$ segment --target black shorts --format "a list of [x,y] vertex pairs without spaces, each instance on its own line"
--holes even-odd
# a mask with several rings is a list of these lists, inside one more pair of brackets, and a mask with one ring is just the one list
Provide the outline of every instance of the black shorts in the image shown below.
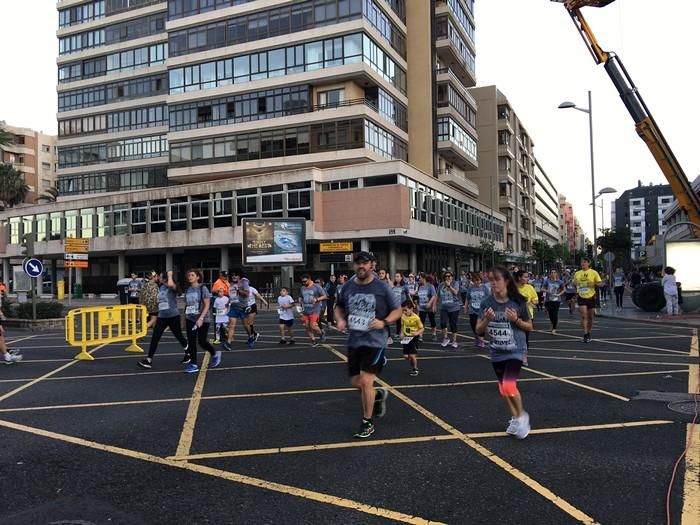
[[595,297],[589,298],[585,298],[579,297],[578,296],[577,301],[578,306],[585,306],[589,308],[595,308],[596,306],[596,302]]
[[128,304],[140,304],[140,302],[139,297],[128,297]]
[[282,325],[289,327],[293,326],[294,323],[294,319],[285,320],[281,319],[279,319],[279,324]]
[[504,379],[516,380],[518,379],[523,362],[517,359],[508,359],[508,360],[497,362],[493,362],[492,365],[497,377],[499,383],[503,383]]
[[416,355],[418,350],[418,345],[419,337],[413,337],[409,343],[402,345],[403,353],[405,355]]
[[565,300],[568,301],[569,301],[575,298],[576,297],[576,293],[572,292],[566,292],[565,295]]
[[249,314],[257,314],[257,304],[252,304],[254,305],[250,305],[247,310]]
[[359,375],[361,371],[372,373],[378,375],[381,371],[384,365],[385,355],[385,348],[355,347],[357,348],[348,348],[348,360],[347,364],[349,376],[354,376]]

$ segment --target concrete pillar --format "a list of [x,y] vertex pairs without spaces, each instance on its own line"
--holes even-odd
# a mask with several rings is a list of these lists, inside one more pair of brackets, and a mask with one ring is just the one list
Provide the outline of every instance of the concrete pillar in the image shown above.
[[222,247],[221,249],[220,264],[220,270],[228,271],[230,263],[229,262],[229,248],[227,247]]
[[396,243],[390,241],[388,251],[388,269],[390,276],[390,278],[393,282],[393,277],[396,272],[396,253],[397,249],[396,247]]
[[370,251],[370,243],[368,239],[361,239],[360,242],[360,251]]
[[118,257],[118,274],[117,278],[119,279],[123,278],[127,276],[126,259],[126,258],[125,254],[119,254]]
[[81,268],[75,268],[75,284],[80,285],[81,285],[82,288],[83,280],[82,281],[83,274],[83,269]]
[[294,289],[296,284],[294,280],[295,279],[293,266],[282,266],[280,269],[281,273],[280,286],[286,287],[290,288],[290,293],[294,294]]
[[174,261],[173,258],[173,250],[171,249],[167,249],[165,253],[165,267],[164,271],[169,271],[173,270]]
[[43,292],[43,273],[42,275],[35,279],[35,292],[38,298]]
[[12,277],[11,272],[10,260],[6,258],[2,260],[2,282],[7,286],[9,292],[9,282]]
[[409,270],[415,274],[419,271],[417,261],[417,247],[415,243],[410,244],[409,265]]
[[455,250],[453,249],[449,249],[448,258],[448,264],[449,268],[453,273],[457,272],[456,263],[456,259]]

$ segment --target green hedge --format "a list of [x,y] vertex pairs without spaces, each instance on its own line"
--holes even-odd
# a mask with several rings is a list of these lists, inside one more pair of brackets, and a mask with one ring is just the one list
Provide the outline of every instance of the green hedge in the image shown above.
[[[61,303],[55,302],[37,302],[36,306],[37,314],[37,319],[51,319],[64,317],[64,307]],[[8,318],[32,319],[32,306],[31,302],[26,302],[28,303],[8,305],[3,304],[3,311]]]

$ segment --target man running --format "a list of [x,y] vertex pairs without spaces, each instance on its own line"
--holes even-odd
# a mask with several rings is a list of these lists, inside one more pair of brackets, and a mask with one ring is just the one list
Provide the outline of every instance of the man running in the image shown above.
[[573,315],[576,298],[576,286],[569,270],[568,269],[564,271],[563,280],[565,289],[565,293],[564,297],[565,301],[568,306],[570,315]]
[[374,389],[375,379],[382,369],[385,361],[386,328],[402,316],[401,306],[389,287],[371,273],[372,255],[363,251],[355,255],[354,262],[355,278],[348,281],[343,287],[336,301],[336,323],[340,331],[349,329],[348,346],[348,371],[351,378],[351,385],[360,390],[362,403],[363,415],[360,428],[353,436],[360,439],[368,438],[375,432],[373,417],[381,418],[385,414],[388,391],[383,388]]
[[318,342],[315,335],[318,334],[322,342],[325,342],[325,332],[319,326],[319,321],[323,305],[323,301],[327,300],[325,292],[321,286],[313,281],[307,273],[301,277],[302,285],[299,301],[303,308],[301,319],[311,340],[313,346],[317,346]]
[[584,333],[582,342],[587,343],[591,341],[591,333],[595,308],[595,303],[596,289],[603,286],[602,279],[596,270],[590,268],[590,259],[584,258],[581,263],[582,269],[578,271],[574,274],[573,281],[577,289],[577,301],[581,317],[581,323]]

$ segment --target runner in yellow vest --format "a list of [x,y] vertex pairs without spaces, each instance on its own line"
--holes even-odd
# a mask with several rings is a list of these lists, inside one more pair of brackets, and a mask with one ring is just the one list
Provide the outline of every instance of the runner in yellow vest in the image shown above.
[[591,341],[591,333],[595,308],[595,303],[596,289],[604,285],[600,276],[597,271],[590,268],[590,259],[584,258],[581,263],[582,269],[578,271],[574,274],[573,281],[576,286],[577,292],[577,302],[579,307],[581,318],[581,323],[584,333],[582,342],[587,343]]

